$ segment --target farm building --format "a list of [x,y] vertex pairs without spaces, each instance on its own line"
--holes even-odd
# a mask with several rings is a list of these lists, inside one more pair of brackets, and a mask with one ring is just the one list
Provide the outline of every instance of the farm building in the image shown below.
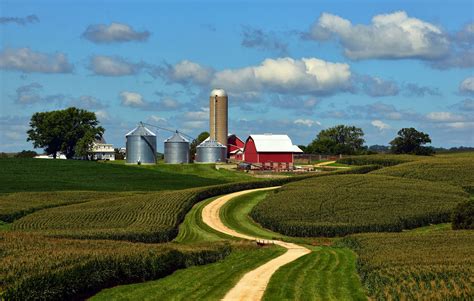
[[115,151],[113,145],[114,144],[107,144],[104,138],[100,138],[102,139],[98,140],[93,143],[91,151],[92,155],[92,160],[111,160],[111,161],[115,160]]
[[231,159],[238,160],[242,160],[243,156],[243,151],[245,143],[237,136],[234,134],[232,134],[228,136],[227,147],[227,157]]
[[247,138],[243,152],[243,161],[250,163],[258,163],[264,165],[283,163],[291,165],[293,164],[293,155],[296,153],[302,153],[302,150],[297,146],[293,144],[290,138],[286,135],[262,134],[264,135],[251,135]]

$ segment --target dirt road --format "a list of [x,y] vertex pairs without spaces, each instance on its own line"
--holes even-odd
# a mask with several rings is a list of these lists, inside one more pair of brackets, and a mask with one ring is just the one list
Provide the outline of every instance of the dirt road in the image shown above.
[[[282,255],[273,259],[268,262],[244,275],[239,281],[225,296],[222,300],[246,300],[257,301],[261,300],[272,275],[282,266],[299,258],[311,252],[309,249],[292,243],[287,243],[282,241],[274,240],[273,243],[289,250]],[[218,198],[203,208],[202,214],[202,218],[205,223],[214,229],[221,232],[232,236],[250,240],[259,240],[262,238],[249,236],[238,232],[225,226],[220,219],[219,212],[221,207],[229,200],[238,196],[256,191],[271,190],[279,187],[264,188],[242,191],[226,195]]]

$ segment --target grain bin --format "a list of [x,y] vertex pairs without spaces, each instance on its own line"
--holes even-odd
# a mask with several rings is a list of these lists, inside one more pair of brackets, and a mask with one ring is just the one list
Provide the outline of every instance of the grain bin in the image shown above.
[[213,89],[210,94],[209,104],[210,106],[210,138],[224,145],[227,145],[228,131],[228,96],[225,90],[221,89]]
[[176,164],[185,163],[189,163],[189,148],[190,144],[188,140],[183,137],[177,130],[176,133],[164,142],[164,155],[165,163]]
[[141,123],[138,126],[127,134],[126,135],[126,164],[156,164],[156,136],[153,132],[148,129]]
[[209,163],[226,162],[227,148],[226,146],[222,144],[217,141],[209,139],[210,140],[206,140],[197,146],[196,157],[196,162],[201,163]]

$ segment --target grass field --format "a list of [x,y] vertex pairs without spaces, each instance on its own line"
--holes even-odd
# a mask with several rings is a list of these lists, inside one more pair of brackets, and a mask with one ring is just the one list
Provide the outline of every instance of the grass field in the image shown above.
[[285,185],[256,206],[251,212],[252,218],[265,227],[277,232],[291,236],[341,236],[351,233],[366,232],[399,231],[436,223],[448,222],[453,208],[460,202],[468,198],[468,194],[459,187],[426,181],[374,175],[342,175],[313,178]]
[[244,173],[239,173],[226,170],[215,170],[214,165],[200,165],[196,164],[184,165],[160,165],[156,167],[144,168],[119,164],[111,164],[86,161],[68,160],[24,159],[0,159],[0,183],[0,193],[11,192],[61,191],[68,190],[109,191],[151,191],[172,190],[206,186],[238,181],[257,180]]
[[474,296],[474,288],[472,282],[474,275],[474,233],[470,231],[447,231],[421,232],[360,234],[347,237],[342,240],[343,245],[352,247],[358,254],[358,270],[363,282],[372,298],[376,300],[472,300]]
[[265,293],[263,300],[267,301],[278,300],[297,300],[301,301],[312,300],[367,300],[366,296],[356,272],[356,257],[354,253],[347,248],[315,247],[311,253],[302,257],[295,261],[284,266],[277,271],[272,277]]
[[56,239],[22,233],[6,231],[0,233],[0,293],[3,300],[65,300],[90,295],[102,288],[124,283],[137,282],[154,279],[168,275],[178,269],[197,264],[203,264],[216,261],[226,256],[230,251],[230,247],[222,244],[202,245],[153,244],[144,244],[124,242],[93,240],[78,240]]
[[221,261],[203,266],[197,266],[178,271],[171,275],[162,279],[139,284],[121,286],[102,291],[91,299],[92,301],[109,300],[220,300],[246,272],[251,270],[272,259],[284,253],[284,249],[280,247],[267,247],[261,248],[254,246],[248,246],[246,247],[236,247],[228,257]]

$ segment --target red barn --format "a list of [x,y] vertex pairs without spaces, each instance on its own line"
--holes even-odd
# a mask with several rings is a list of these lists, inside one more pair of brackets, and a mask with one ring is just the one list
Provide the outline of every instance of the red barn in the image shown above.
[[297,146],[293,144],[290,138],[286,135],[279,135],[265,134],[263,135],[252,135],[248,137],[245,144],[243,158],[245,162],[266,164],[271,163],[293,163],[293,153],[302,153],[302,150]]
[[227,157],[232,159],[241,160],[242,160],[242,155],[244,146],[244,142],[237,136],[234,134],[232,134],[228,136],[227,147]]

